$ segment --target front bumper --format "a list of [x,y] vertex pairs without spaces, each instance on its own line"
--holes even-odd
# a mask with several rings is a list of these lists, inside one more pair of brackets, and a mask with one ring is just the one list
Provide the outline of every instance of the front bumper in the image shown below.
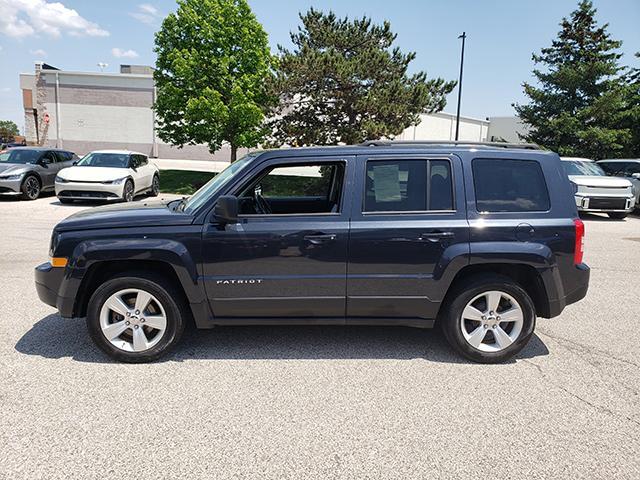
[[21,193],[22,178],[15,180],[4,180],[0,179],[0,194],[16,194]]
[[575,200],[578,211],[584,212],[623,213],[628,213],[632,212],[635,206],[635,198],[633,195],[627,196],[611,196],[591,195],[577,194],[575,196]]
[[66,183],[55,182],[55,192],[57,197],[76,200],[121,200],[123,195],[124,183],[120,184],[111,184],[84,182],[64,182]]
[[48,262],[39,265],[35,269],[35,284],[37,293],[40,300],[44,303],[58,309],[62,317],[72,317],[73,313],[74,299],[65,297],[59,294],[62,282],[65,272],[65,268],[54,267]]

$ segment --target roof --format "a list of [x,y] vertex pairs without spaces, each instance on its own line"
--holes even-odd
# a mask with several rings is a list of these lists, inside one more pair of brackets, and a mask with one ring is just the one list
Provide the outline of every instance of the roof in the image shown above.
[[69,151],[64,149],[54,147],[50,147],[28,146],[14,146],[16,147],[11,147],[10,150],[22,150],[49,151]]
[[129,155],[133,154],[142,155],[146,157],[147,155],[143,153],[135,151],[125,150],[107,149],[103,149],[105,150],[95,150],[89,153],[95,153],[116,154],[124,154]]
[[586,158],[578,157],[560,157],[562,161],[574,161],[589,162],[593,162],[594,160]]
[[619,162],[640,162],[640,159],[634,159],[631,158],[627,159],[602,159],[597,161],[600,162],[610,162],[614,163]]

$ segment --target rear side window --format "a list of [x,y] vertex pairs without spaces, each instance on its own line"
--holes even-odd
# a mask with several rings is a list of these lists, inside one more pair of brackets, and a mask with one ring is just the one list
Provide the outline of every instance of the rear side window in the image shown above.
[[550,201],[546,184],[542,170],[538,162],[521,160],[485,159],[474,159],[472,164],[477,211],[482,212],[523,212],[546,211],[550,209]]
[[451,166],[448,160],[372,160],[367,162],[364,209],[365,212],[413,212],[447,210],[454,210],[452,179],[451,174]]

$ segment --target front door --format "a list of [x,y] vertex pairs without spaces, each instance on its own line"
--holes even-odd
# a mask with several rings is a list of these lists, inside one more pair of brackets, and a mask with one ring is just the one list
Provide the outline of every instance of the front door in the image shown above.
[[314,320],[339,323],[344,322],[346,294],[346,269],[349,228],[350,196],[342,194],[353,170],[353,157],[321,158],[317,159],[297,158],[270,159],[258,168],[250,179],[232,192],[240,201],[239,223],[221,228],[215,224],[205,224],[203,232],[203,276],[212,311],[219,323],[231,323],[249,319],[259,322],[282,321],[302,322]]
[[438,284],[448,260],[455,257],[457,262],[467,262],[468,244],[468,230],[462,181],[455,182],[454,178],[462,179],[462,165],[457,156],[421,156],[394,155],[386,158],[358,156],[356,180],[358,195],[353,203],[348,267],[347,298],[347,315],[351,323],[368,322],[372,319],[393,319],[412,318],[433,319],[443,298],[442,288]]

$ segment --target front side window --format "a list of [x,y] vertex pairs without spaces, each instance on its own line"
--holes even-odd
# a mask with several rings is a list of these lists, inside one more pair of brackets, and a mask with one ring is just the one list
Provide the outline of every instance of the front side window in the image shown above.
[[453,210],[453,192],[451,170],[451,163],[447,160],[372,160],[367,162],[364,208],[364,212],[413,212],[447,210]]
[[542,170],[538,162],[534,161],[494,159],[474,159],[472,163],[477,210],[482,213],[495,212],[522,212],[547,211],[550,207],[550,201],[546,184]]
[[240,213],[245,215],[260,214],[277,214],[281,215],[292,214],[320,214],[339,213],[345,166],[343,162],[327,163],[323,162],[295,165],[290,164],[271,167],[263,172],[255,179],[242,189],[238,196],[240,203]]
[[110,153],[94,152],[88,154],[78,162],[78,166],[93,167],[127,168],[128,168],[130,155],[125,153]]

